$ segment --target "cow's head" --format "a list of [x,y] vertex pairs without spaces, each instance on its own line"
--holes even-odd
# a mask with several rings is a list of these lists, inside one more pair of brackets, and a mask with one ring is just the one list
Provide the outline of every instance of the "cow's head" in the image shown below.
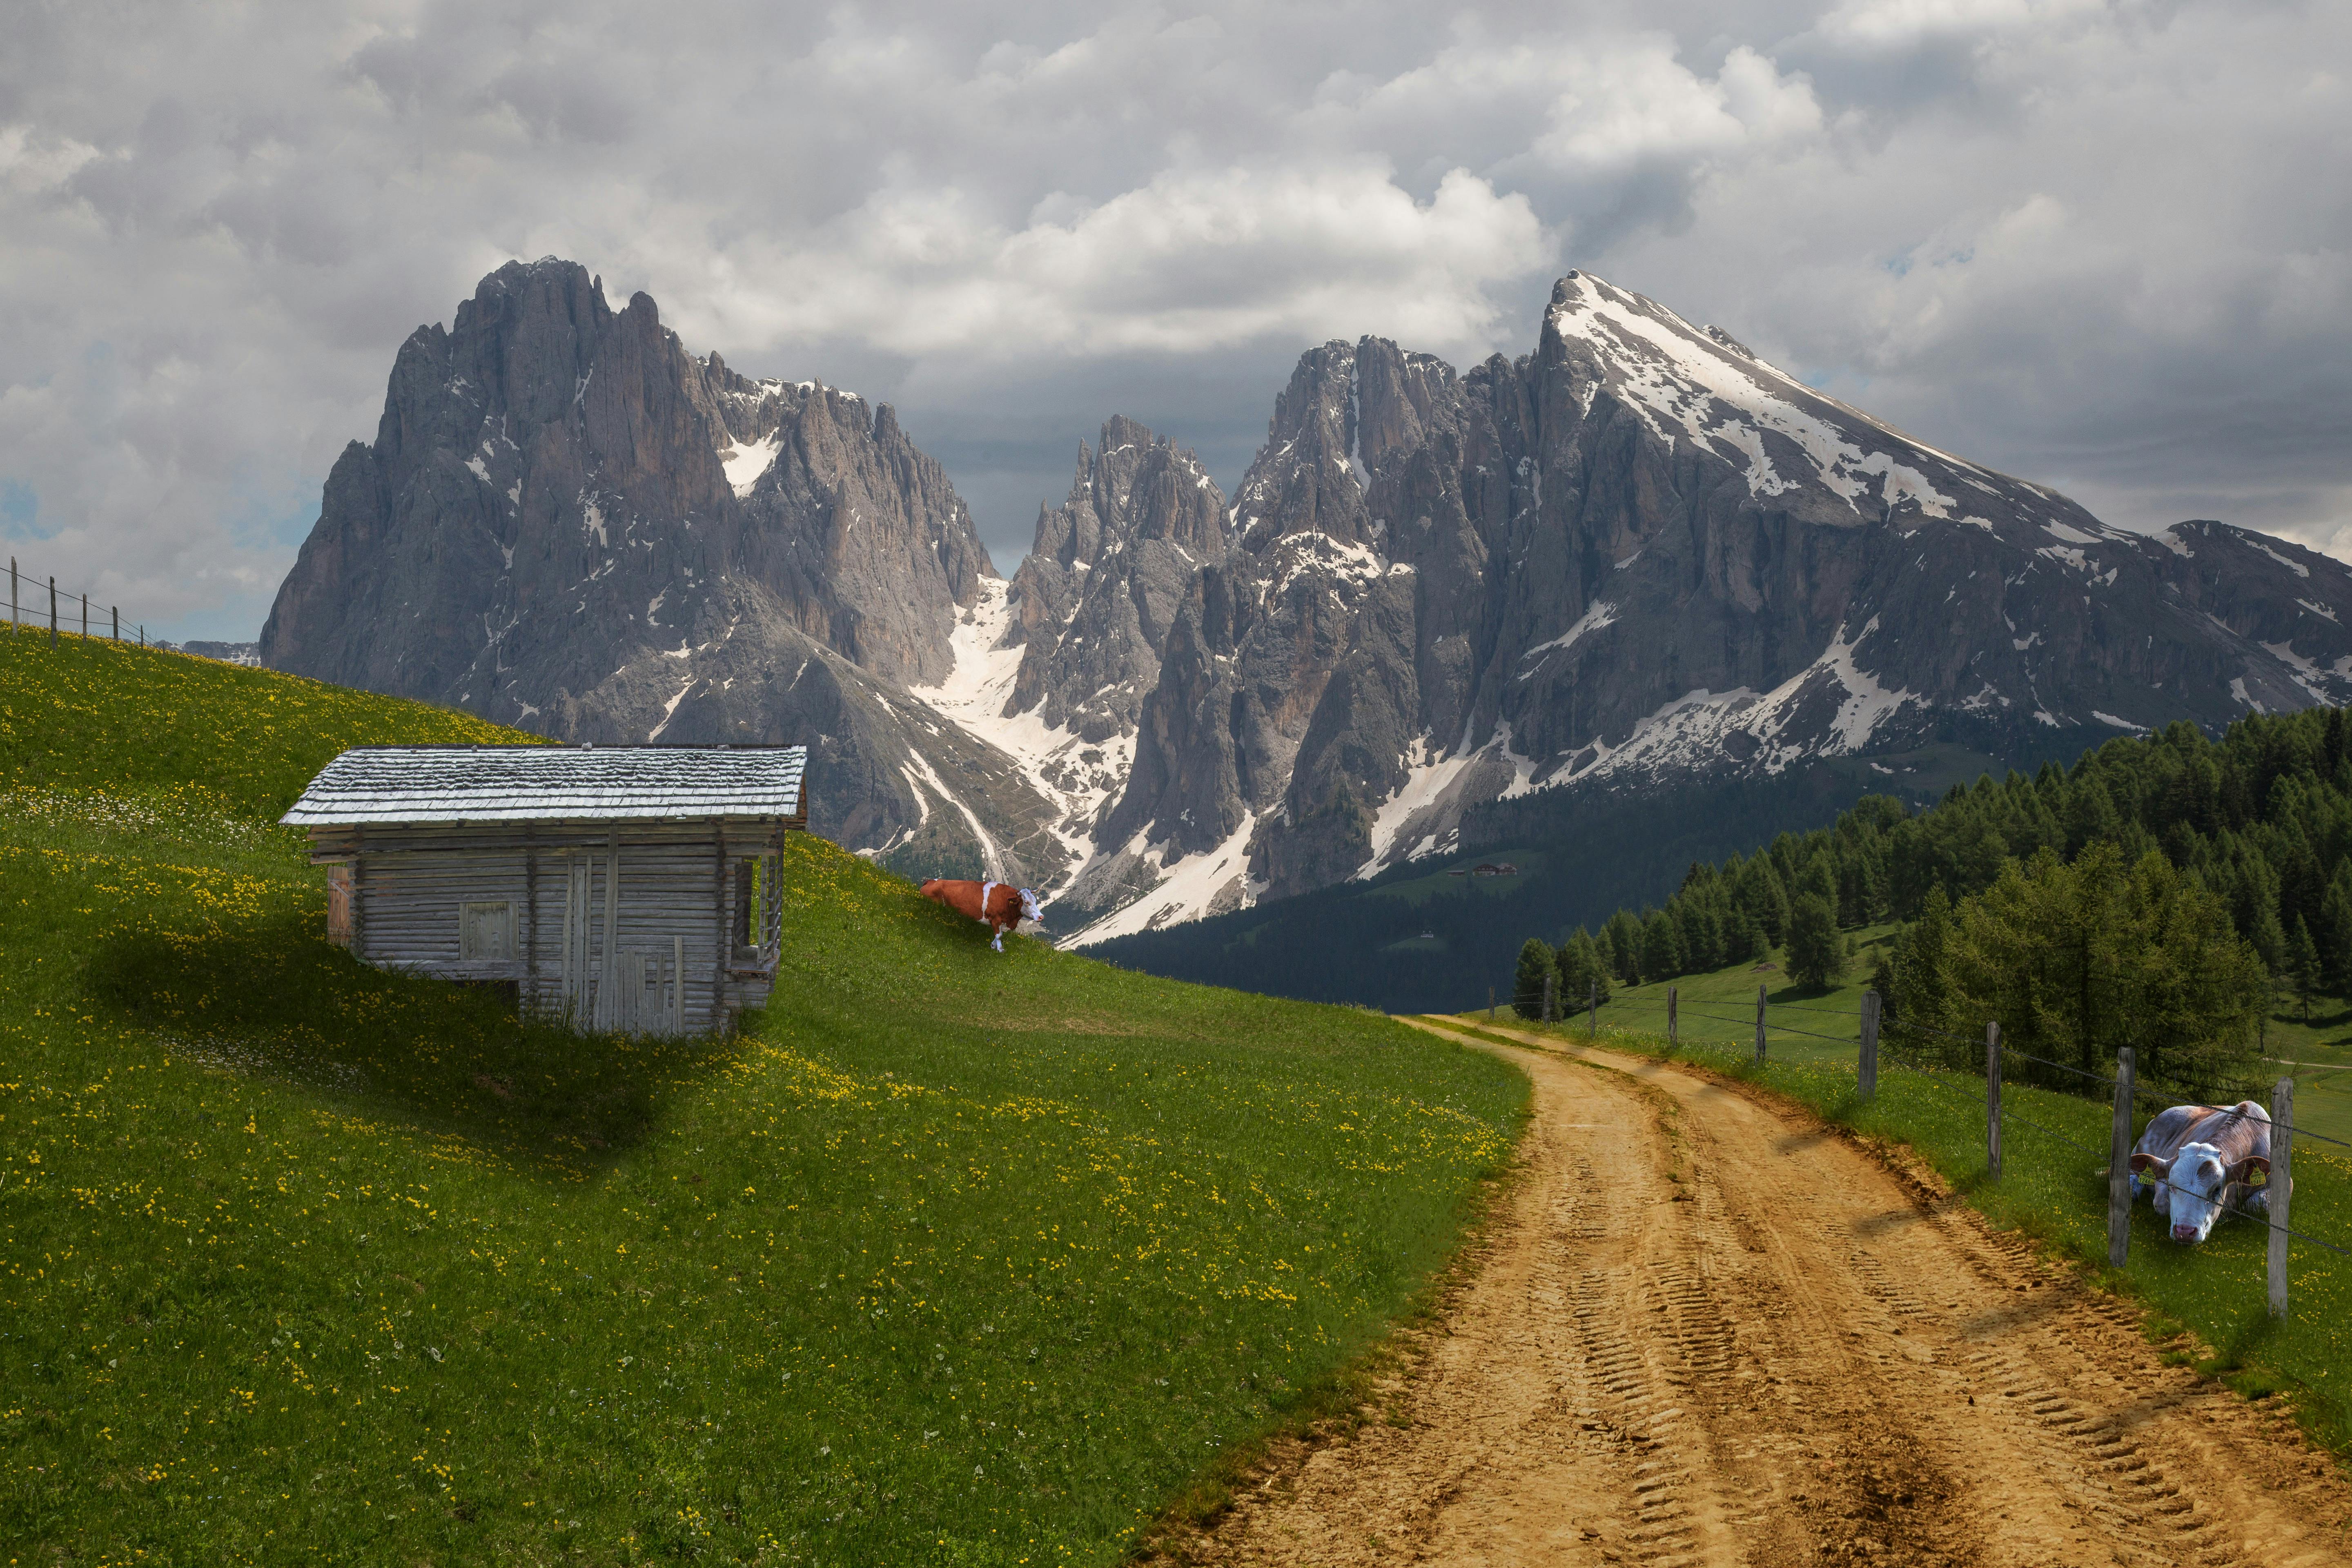
[[2162,1184],[2157,1194],[2169,1217],[2171,1239],[2193,1246],[2206,1240],[2223,1208],[2242,1208],[2251,1191],[2250,1183],[2257,1173],[2266,1177],[2271,1164],[2266,1157],[2252,1154],[2226,1166],[2219,1149],[2209,1142],[2186,1143],[2169,1160],[2147,1152],[2134,1153],[2129,1163],[2136,1174]]
[[1043,924],[1042,906],[1034,891],[1025,888],[1017,889],[1021,906],[1021,918],[1028,921]]

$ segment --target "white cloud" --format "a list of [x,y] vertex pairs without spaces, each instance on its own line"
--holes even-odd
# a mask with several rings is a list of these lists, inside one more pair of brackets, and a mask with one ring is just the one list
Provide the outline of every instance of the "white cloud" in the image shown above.
[[1827,13],[1816,26],[1822,39],[1856,51],[1890,53],[1949,42],[1976,43],[2004,35],[2038,34],[2080,20],[2095,18],[2110,9],[2105,0],[1850,0]]
[[[1529,203],[1460,169],[1445,175],[1430,199],[1417,202],[1375,161],[1361,159],[1333,167],[1171,171],[1097,205],[1051,192],[1018,229],[998,226],[959,192],[882,192],[808,246],[778,253],[769,266],[736,277],[743,296],[724,312],[771,340],[847,335],[908,358],[953,353],[1002,357],[1195,354],[1277,338],[1286,345],[1362,331],[1368,321],[1435,349],[1458,353],[1489,347],[1499,316],[1488,286],[1539,274],[1552,264],[1551,248]],[[781,291],[769,279],[794,279]]]
[[1370,331],[1457,359],[1528,347],[1553,269],[1580,263],[1707,320],[1939,443],[2065,487],[2128,523],[2219,514],[2329,542],[2351,521],[2352,171],[2346,8],[2006,0],[1871,0],[1761,6],[1702,0],[1627,19],[1603,0],[1535,16],[1411,7],[863,6],[690,5],[654,15],[604,0],[373,0],[152,12],[135,28],[72,6],[18,18],[0,86],[0,521],[18,552],[157,618],[251,631],[344,441],[372,437],[393,349],[508,257],[565,253],[603,273],[613,294],[647,288],[688,342],[754,371],[822,375],[899,402],[912,431],[971,469],[1001,554],[1066,478],[1068,447],[1112,410],[1147,416],[1237,469],[1299,347]]
[[1805,139],[1822,131],[1822,116],[1806,80],[1782,78],[1772,62],[1744,44],[1732,49],[1714,79],[1702,78],[1676,58],[1669,41],[1658,40],[1645,47],[1594,57],[1579,56],[1566,89],[1553,106],[1550,126],[1532,145],[1536,157],[1576,172],[1633,169],[1662,160],[1690,163]]

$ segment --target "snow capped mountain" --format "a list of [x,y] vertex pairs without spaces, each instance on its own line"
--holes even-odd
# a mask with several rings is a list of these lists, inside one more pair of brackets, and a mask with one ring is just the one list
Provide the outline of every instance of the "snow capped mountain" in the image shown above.
[[1194,576],[1144,705],[1134,774],[1065,900],[1101,911],[1084,937],[1116,935],[1301,890],[1452,847],[1468,810],[1545,788],[1659,788],[1679,781],[1779,773],[1808,758],[1897,752],[1942,739],[1999,756],[2035,755],[2183,719],[2201,724],[2352,695],[2352,573],[2315,552],[2215,523],[2186,523],[2153,539],[2108,527],[2065,497],[1943,452],[1794,380],[1727,334],[1582,272],[1557,286],[1534,354],[1454,371],[1378,339],[1328,344],[1303,356],[1233,509],[1233,543]]
[[890,409],[814,382],[753,381],[685,352],[642,294],[615,314],[582,268],[551,259],[492,274],[449,330],[422,328],[402,349],[375,444],[348,449],[261,643],[273,666],[457,705],[566,738],[624,741],[810,740],[819,831],[914,872],[961,868],[1048,891],[1057,937],[1089,942],[1301,891],[1454,847],[1468,813],[1542,789],[1648,790],[1954,742],[1995,757],[2043,756],[2184,719],[2199,724],[2352,698],[2352,571],[2299,546],[2210,521],[2144,536],[2110,528],[2063,496],[1945,453],[1794,380],[1725,333],[1580,271],[1557,284],[1533,353],[1456,370],[1373,336],[1309,349],[1276,400],[1265,442],[1230,504],[1194,457],[1129,419],[1108,421],[1011,582],[995,574],[945,475],[906,437]]

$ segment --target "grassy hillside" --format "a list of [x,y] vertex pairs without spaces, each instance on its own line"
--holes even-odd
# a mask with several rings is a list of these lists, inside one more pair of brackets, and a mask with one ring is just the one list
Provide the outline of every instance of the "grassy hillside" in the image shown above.
[[323,882],[274,815],[339,744],[492,737],[486,726],[417,706],[138,649],[0,647],[0,1537],[29,1558],[171,1563],[560,1561],[1106,1563],[1228,1447],[1321,1396],[1446,1256],[1480,1181],[1507,1155],[1525,1083],[1500,1064],[1368,1015],[1169,984],[1014,941],[1004,957],[903,883],[818,840],[793,840],[784,968],[772,1005],[733,1039],[637,1046],[521,1025],[484,994],[367,969],[322,942]]
[[[1755,994],[1759,983],[1768,992],[1768,1049],[1770,1056],[1801,1063],[1853,1063],[1858,1048],[1858,1011],[1876,956],[1892,942],[1899,927],[1889,922],[1848,931],[1856,953],[1843,980],[1825,991],[1807,990],[1790,982],[1781,965],[1782,951],[1771,949],[1759,965],[1744,961],[1709,973],[1617,988],[1599,1014],[1603,1027],[1663,1031],[1666,991],[1678,988],[1681,1037],[1752,1048]],[[2308,1023],[2299,1002],[2282,992],[2263,1028],[2264,1077],[2294,1077],[2297,1085],[2297,1124],[2330,1137],[2352,1141],[2352,1002],[2324,996],[2315,998]],[[1570,1025],[1583,1028],[1581,1012]],[[1511,1016],[1507,1005],[1497,1016]]]
[[1882,924],[1849,931],[1856,954],[1843,980],[1824,991],[1798,986],[1786,974],[1783,951],[1775,948],[1755,962],[1743,961],[1706,973],[1685,975],[1673,981],[1614,986],[1612,1000],[1601,1008],[1601,1019],[1624,1028],[1663,1028],[1669,988],[1678,990],[1679,1037],[1752,1048],[1756,994],[1760,984],[1768,995],[1768,1054],[1793,1061],[1853,1060],[1858,1048],[1860,1004],[1875,955],[1898,928]]
[[41,636],[0,637],[0,781],[16,789],[47,787],[118,795],[195,790],[226,814],[273,824],[320,768],[344,748],[363,744],[544,743],[538,738],[455,711],[199,658],[68,636],[52,652]]

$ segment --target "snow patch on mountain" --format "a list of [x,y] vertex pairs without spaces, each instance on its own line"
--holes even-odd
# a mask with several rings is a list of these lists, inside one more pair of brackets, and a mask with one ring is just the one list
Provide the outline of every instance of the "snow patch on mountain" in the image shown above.
[[1057,810],[1049,829],[1071,854],[1069,869],[1055,887],[1066,886],[1097,850],[1092,832],[1107,802],[1124,783],[1133,759],[1135,738],[1131,733],[1091,743],[1068,728],[1048,727],[1042,719],[1042,700],[1022,713],[1007,715],[1024,652],[1021,645],[1003,646],[1011,618],[1007,583],[1000,577],[981,577],[976,603],[960,614],[950,641],[954,665],[940,686],[911,688],[911,692],[970,734],[1010,756],[1031,784]]
[[781,449],[782,432],[778,430],[758,443],[735,443],[721,459],[730,484],[738,497],[748,497],[757,481],[772,465]]
[[[1814,661],[1767,694],[1741,687],[1719,693],[1698,688],[1669,700],[1640,721],[1622,742],[1594,742],[1545,782],[1547,785],[1600,779],[1700,770],[1717,765],[1725,756],[1753,756],[1764,773],[1778,773],[1806,756],[1857,753],[1866,749],[1879,731],[1907,705],[1925,705],[1916,694],[1886,685],[1857,663],[1856,651],[1879,627],[1875,616],[1849,639],[1842,630]],[[1819,715],[1824,704],[1834,704],[1824,723]]]
[[2301,577],[2308,578],[2311,574],[2308,567],[2284,555],[2263,544],[2255,542],[2253,548],[2280,564],[2285,566]]
[[[1528,648],[1520,657],[1522,663],[1552,650],[1564,650],[1589,633],[1597,631],[1613,623],[1617,617],[1617,605],[1605,601],[1595,601],[1564,634],[1549,641]],[[1517,679],[1524,681],[1540,671],[1539,663],[1536,668],[1522,671]]]
[[[1880,500],[1890,509],[1907,503],[1928,518],[1951,518],[1958,502],[1938,490],[1924,472],[1887,450],[1867,451],[1847,439],[1847,430],[1857,427],[1885,437],[1886,442],[1976,473],[1984,470],[1913,439],[1811,388],[1751,353],[1737,353],[1665,308],[1587,274],[1571,274],[1561,286],[1568,296],[1551,309],[1549,324],[1565,337],[1581,338],[1604,354],[1604,377],[1661,440],[1672,441],[1677,433],[1697,446],[1727,443],[1748,458],[1745,477],[1753,495],[1775,496],[1803,482],[1776,471],[1764,434],[1783,437],[1810,464],[1818,481],[1854,508],[1875,479]],[[1812,414],[1803,405],[1811,401],[1834,408],[1851,423],[1843,429]]]
[[1440,833],[1407,834],[1433,813],[1459,817],[1459,787],[1475,763],[1492,749],[1493,742],[1475,749],[1464,745],[1450,753],[1435,753],[1426,733],[1412,742],[1404,783],[1376,810],[1371,829],[1372,855],[1355,871],[1356,879],[1367,879],[1398,858],[1412,858],[1434,850]]
[[2323,672],[2313,660],[2296,652],[2289,642],[2260,643],[2263,648],[2287,668],[2291,678],[2321,705],[2330,704],[2334,700],[2323,683]]
[[1214,847],[1168,863],[1164,859],[1168,843],[1146,844],[1140,833],[1124,848],[1148,868],[1166,873],[1145,893],[1076,931],[1058,939],[1057,945],[1071,948],[1192,920],[1223,910],[1250,907],[1264,889],[1248,876],[1248,845],[1258,822],[1255,813],[1245,813],[1237,827]]

